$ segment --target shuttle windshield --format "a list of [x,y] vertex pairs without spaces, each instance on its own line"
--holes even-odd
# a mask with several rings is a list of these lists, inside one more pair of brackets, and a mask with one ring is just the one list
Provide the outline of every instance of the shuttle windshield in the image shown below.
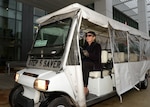
[[34,43],[33,48],[30,53],[31,57],[31,59],[44,58],[49,59],[53,58],[54,59],[58,59],[62,57],[64,50],[64,49],[67,39],[72,19],[70,18],[66,18],[68,19],[65,19],[51,23],[47,25],[42,26],[39,31],[37,35],[36,39]]

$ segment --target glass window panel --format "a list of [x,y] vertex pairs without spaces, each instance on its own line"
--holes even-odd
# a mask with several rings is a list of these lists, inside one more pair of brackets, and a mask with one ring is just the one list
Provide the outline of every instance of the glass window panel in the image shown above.
[[8,19],[8,25],[7,29],[5,33],[5,35],[9,37],[13,37],[14,35],[15,29],[14,25],[15,27],[15,20],[11,19]]
[[[118,21],[124,23],[126,22],[127,24],[128,25],[137,29],[138,29],[138,23],[126,15],[121,12],[115,7],[113,7],[113,18]],[[120,4],[120,6],[121,6],[121,5]]]
[[14,18],[15,20],[15,12],[16,14],[15,10],[13,10],[9,9],[8,12],[9,13],[5,15],[8,15],[6,17],[10,18]]
[[[16,9],[16,0],[8,0],[8,4],[8,8],[15,9]],[[6,1],[7,1],[7,0],[6,0]]]
[[3,28],[3,19],[4,18],[0,17],[0,28]]
[[2,7],[0,7],[0,16],[6,16],[4,14],[7,12],[6,9],[5,9]]
[[41,9],[37,8],[34,8],[34,15],[39,16],[44,16],[45,15],[45,11]]
[[[1,56],[3,52],[4,54],[5,52],[4,58],[5,56],[6,60],[17,60],[15,59],[19,60],[20,58],[19,53],[20,55],[20,51],[21,41],[20,42],[21,38],[22,24],[21,22],[22,18],[22,3],[16,2],[16,0],[0,0],[0,16],[3,16],[1,17],[0,18],[0,34],[1,38],[0,40],[2,44],[3,45],[1,45],[3,49],[1,53],[0,54]],[[5,39],[6,38],[8,39]]]
[[14,0],[0,0],[0,6],[5,7],[3,8],[8,8],[15,9],[16,7],[16,1]]
[[18,39],[22,39],[21,38],[22,25],[21,21],[17,21],[16,24],[16,35]]
[[3,28],[0,27],[0,37],[4,36],[4,32]]
[[3,6],[3,2],[4,1],[0,0],[0,6]]
[[17,9],[18,11],[22,11],[22,3],[18,2],[17,3]]
[[9,1],[7,0],[1,0],[1,3],[3,7],[8,7],[9,3]]
[[39,17],[38,16],[34,16],[34,20],[33,18],[34,22],[35,24],[36,22],[36,21]]
[[2,16],[10,18],[15,18],[15,11],[10,9],[7,10],[7,9],[0,7],[0,16]]
[[[8,19],[8,28],[12,29],[16,27],[14,27],[15,25],[15,19]],[[14,29],[14,31],[15,31],[15,30]]]
[[18,20],[22,20],[22,12],[17,12],[16,19]]

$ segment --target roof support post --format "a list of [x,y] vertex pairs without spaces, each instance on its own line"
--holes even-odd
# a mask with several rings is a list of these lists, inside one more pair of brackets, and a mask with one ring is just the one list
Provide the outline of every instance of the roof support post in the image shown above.
[[94,7],[95,11],[96,11],[110,18],[112,18],[112,0],[95,0],[94,5]]
[[138,16],[139,30],[146,33],[148,34],[146,35],[149,35],[148,31],[148,27],[147,14],[147,2],[146,4],[147,0],[137,0],[138,8]]

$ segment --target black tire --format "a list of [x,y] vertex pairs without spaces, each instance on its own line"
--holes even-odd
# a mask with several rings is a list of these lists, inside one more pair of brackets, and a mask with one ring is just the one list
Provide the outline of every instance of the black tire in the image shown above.
[[141,89],[147,89],[148,85],[148,75],[146,73],[144,81],[141,82]]
[[68,102],[70,101],[66,101],[68,100],[64,97],[60,97],[56,98],[49,103],[48,106],[49,107],[71,107],[70,103]]
[[14,87],[11,91],[9,95],[9,103],[11,107],[15,107],[15,103],[17,102],[15,102],[18,95],[22,92],[23,92],[23,88],[22,85],[18,85]]

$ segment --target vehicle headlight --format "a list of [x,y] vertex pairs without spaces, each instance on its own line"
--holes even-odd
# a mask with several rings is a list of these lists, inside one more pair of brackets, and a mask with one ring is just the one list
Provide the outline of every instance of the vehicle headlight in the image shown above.
[[34,88],[36,88],[38,90],[44,91],[48,90],[49,80],[36,79],[34,83]]
[[18,81],[20,74],[16,73],[15,77],[15,81],[18,82]]

